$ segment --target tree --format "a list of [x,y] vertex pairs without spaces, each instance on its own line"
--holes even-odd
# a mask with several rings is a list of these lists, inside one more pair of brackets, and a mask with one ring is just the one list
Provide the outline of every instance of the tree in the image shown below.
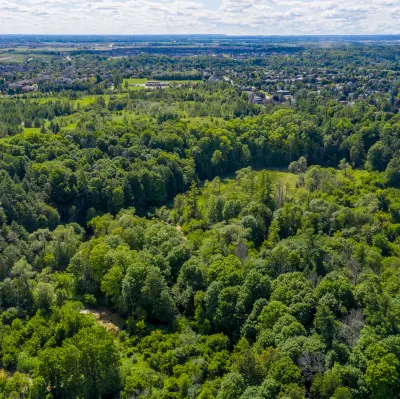
[[122,292],[124,307],[130,313],[134,313],[137,309],[137,307],[141,308],[146,312],[149,319],[164,322],[171,322],[175,312],[175,306],[169,291],[165,280],[160,271],[157,267],[138,263],[134,263],[128,269],[122,284]]
[[108,394],[119,392],[118,353],[113,338],[103,327],[97,326],[82,329],[75,335],[63,343],[62,347],[44,349],[40,354],[40,362],[39,373],[45,380],[52,393],[56,396],[68,398],[74,398],[80,395],[84,395],[84,397],[93,398]]
[[244,391],[245,389],[245,382],[242,376],[238,373],[231,373],[226,375],[223,379],[221,383],[221,387],[217,395],[217,399],[239,399]]
[[292,173],[298,173],[300,172],[300,168],[298,162],[296,161],[292,161],[294,162],[291,162],[288,168],[289,172]]
[[333,313],[327,305],[319,305],[315,316],[314,323],[316,329],[321,335],[328,347],[331,347],[333,339],[335,334],[336,328],[336,321]]
[[347,176],[347,170],[352,168],[351,167],[350,165],[345,158],[343,159],[339,162],[339,169],[344,170],[345,176]]
[[373,145],[369,150],[367,155],[367,159],[369,164],[373,170],[384,171],[389,161],[387,151],[382,141],[379,141]]
[[279,393],[280,389],[280,385],[277,381],[272,378],[269,377],[264,380],[259,389],[258,393],[260,398],[263,399],[273,399],[277,397]]
[[49,311],[51,307],[54,303],[56,298],[55,295],[54,288],[52,284],[43,282],[39,282],[34,290],[33,295],[36,308],[41,309],[45,311]]
[[335,391],[332,397],[332,399],[351,399],[352,397],[352,396],[348,388],[346,387],[338,387]]
[[222,221],[223,216],[224,202],[223,198],[219,196],[213,196],[208,200],[207,207],[207,217],[210,224],[213,224]]
[[122,78],[120,73],[121,72],[117,71],[113,74],[113,83],[115,87],[115,88],[119,88],[122,82]]
[[395,187],[400,187],[400,159],[398,158],[393,158],[389,163],[386,169],[386,174],[387,180],[389,185]]
[[294,173],[305,173],[307,170],[307,160],[304,156],[300,157],[298,161],[295,161],[291,162],[288,168],[289,172]]
[[239,295],[239,287],[235,286],[236,287],[228,287],[223,289],[218,296],[218,300],[217,305],[214,316],[214,322],[217,330],[221,331],[229,335],[236,333],[239,326],[237,318],[236,309],[237,302]]
[[301,173],[306,173],[307,169],[307,159],[303,156],[299,158],[298,163],[299,169]]
[[386,398],[390,399],[398,397],[400,391],[399,372],[400,363],[394,354],[388,354],[379,359],[375,359],[368,367],[365,375],[366,383],[372,392],[373,398],[381,399]]
[[315,374],[322,374],[325,370],[325,355],[321,352],[314,352],[306,351],[299,357],[298,362],[299,366],[301,369],[304,377],[307,381],[311,381]]
[[118,305],[120,302],[121,291],[122,283],[124,275],[123,270],[120,266],[115,265],[105,274],[101,283],[101,289],[114,304]]
[[301,375],[301,371],[294,363],[290,358],[285,356],[273,363],[268,373],[268,376],[278,382],[281,386],[285,386],[292,383],[300,383],[302,379]]
[[158,268],[151,268],[147,271],[147,275],[142,290],[142,296],[139,303],[143,308],[147,310],[150,319],[153,319],[167,322],[172,320],[172,318],[175,312],[175,304],[170,294],[165,280]]
[[273,328],[278,319],[284,315],[288,312],[288,307],[281,302],[275,301],[271,299],[271,300],[262,310],[258,320],[260,324],[259,329],[263,328],[267,329],[269,328]]
[[188,213],[187,217],[190,218],[197,218],[199,215],[198,204],[198,200],[199,192],[197,184],[194,180],[190,186],[190,190],[187,197],[187,203]]

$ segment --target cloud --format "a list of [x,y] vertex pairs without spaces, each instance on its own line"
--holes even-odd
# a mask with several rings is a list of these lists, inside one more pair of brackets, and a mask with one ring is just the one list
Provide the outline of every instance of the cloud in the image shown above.
[[399,0],[220,0],[213,0],[214,6],[210,7],[210,1],[194,0],[0,0],[0,33],[46,33],[50,34],[87,33],[99,34],[192,33],[261,34],[287,35],[292,34],[339,34],[400,33],[400,13]]

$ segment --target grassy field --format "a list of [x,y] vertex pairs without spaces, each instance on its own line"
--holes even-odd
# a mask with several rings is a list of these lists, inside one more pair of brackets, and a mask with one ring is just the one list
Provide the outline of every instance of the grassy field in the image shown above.
[[70,123],[66,126],[61,128],[61,130],[63,129],[72,130],[76,128],[77,124],[75,123]]
[[[80,107],[85,107],[89,105],[94,104],[97,98],[101,96],[97,96],[93,95],[89,95],[75,100],[69,100],[68,98],[62,97],[52,97],[36,99],[38,103],[43,104],[50,102],[61,101],[70,101],[76,108],[79,104]],[[106,104],[110,99],[110,95],[102,95],[105,99]]]
[[0,53],[0,63],[25,63],[30,59],[34,60],[49,62],[53,59],[62,58],[62,56],[48,53],[42,49],[40,50],[29,49],[25,51],[18,50],[14,52],[8,53],[9,52]]
[[[298,181],[298,176],[287,171],[287,169],[264,169],[264,171],[267,171],[272,181],[273,186],[276,191],[279,182],[283,183],[286,188],[288,194],[291,195],[296,189],[296,184]],[[219,190],[220,194],[225,195],[237,191],[237,187],[236,172],[227,176],[220,178],[220,183]],[[207,200],[212,192],[212,183],[205,181],[200,184],[201,192],[199,198],[199,206],[201,207],[205,206]],[[259,171],[254,170],[256,177],[261,171]]]
[[45,104],[50,102],[54,102],[59,100],[62,101],[66,99],[64,98],[52,97],[48,97],[46,98],[32,99],[32,101],[36,100],[38,104]]
[[131,78],[127,79],[124,79],[122,85],[122,87],[124,87],[126,82],[129,84],[144,84],[149,80],[146,78]]
[[10,54],[4,54],[0,55],[0,62],[5,63],[16,62],[20,63],[25,62],[28,58],[25,56],[21,54],[12,53]]
[[42,129],[38,128],[24,128],[24,133],[30,134],[29,133],[33,134],[36,133],[40,133],[40,130]]
[[[74,100],[71,101],[75,104],[76,108],[79,104],[80,107],[84,107],[89,105],[95,103],[96,99],[96,96],[86,96],[80,99]],[[105,99],[106,101],[107,102],[109,97],[110,96],[104,96],[108,98]]]
[[[26,128],[24,126],[24,130],[23,133],[26,134],[35,134],[40,133],[41,128],[34,128],[36,127]],[[50,122],[49,120],[45,120],[44,123],[45,127],[48,128],[49,128],[50,124]]]

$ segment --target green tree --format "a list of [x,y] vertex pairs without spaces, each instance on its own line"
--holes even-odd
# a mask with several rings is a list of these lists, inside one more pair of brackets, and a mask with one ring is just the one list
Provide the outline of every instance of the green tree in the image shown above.
[[245,389],[245,383],[243,377],[238,373],[231,373],[226,375],[223,379],[221,383],[221,387],[217,395],[217,399],[239,399],[244,391]]
[[386,175],[389,186],[390,185],[394,187],[400,187],[400,159],[398,158],[393,158],[389,163],[386,169]]
[[314,325],[318,333],[321,335],[328,347],[331,347],[335,334],[336,326],[336,322],[334,314],[327,305],[323,304],[318,306],[314,321]]
[[374,361],[367,368],[365,376],[366,382],[372,393],[373,398],[394,398],[398,397],[400,391],[399,376],[399,371],[400,363],[394,354],[388,354]]

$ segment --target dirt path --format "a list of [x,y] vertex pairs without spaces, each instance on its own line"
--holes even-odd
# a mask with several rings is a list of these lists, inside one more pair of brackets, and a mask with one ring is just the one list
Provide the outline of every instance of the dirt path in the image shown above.
[[185,241],[187,241],[187,240],[186,236],[182,233],[182,229],[180,225],[176,225],[175,227],[177,232],[181,233],[182,236]]
[[106,308],[99,308],[95,309],[84,309],[79,313],[85,314],[89,314],[93,315],[96,319],[98,323],[105,327],[110,333],[116,334],[122,329],[125,323],[124,319],[116,313],[115,313],[110,310]]

